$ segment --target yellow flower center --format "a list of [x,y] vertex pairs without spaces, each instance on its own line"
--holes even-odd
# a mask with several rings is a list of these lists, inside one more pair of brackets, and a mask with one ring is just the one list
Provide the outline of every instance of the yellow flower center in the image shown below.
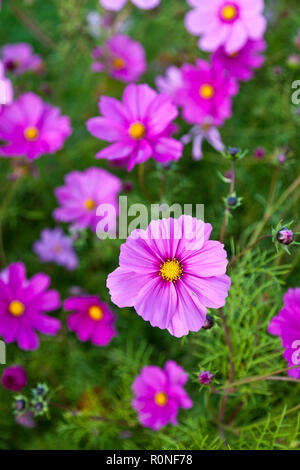
[[91,306],[88,311],[89,316],[94,320],[96,321],[100,321],[103,317],[103,310],[98,306]]
[[165,406],[167,404],[168,400],[168,398],[165,392],[157,392],[155,396],[155,403],[160,406]]
[[25,135],[26,140],[31,141],[33,141],[37,139],[39,135],[39,132],[37,128],[35,127],[27,127],[24,132],[24,137]]
[[160,266],[160,270],[159,274],[163,279],[168,281],[170,282],[174,282],[181,278],[183,273],[183,267],[175,257],[173,260],[168,260]]
[[118,70],[123,69],[125,65],[125,61],[121,58],[120,57],[116,57],[115,59],[114,57],[113,63],[113,67]]
[[144,125],[142,123],[136,122],[130,126],[129,133],[132,138],[137,140],[143,138],[145,134],[146,130]]
[[87,199],[84,204],[85,208],[88,210],[92,210],[94,209],[96,205],[94,200],[92,199]]
[[9,305],[9,313],[16,317],[23,315],[25,308],[24,304],[17,300],[13,300]]
[[234,20],[237,16],[238,12],[237,13],[237,8],[233,5],[232,4],[228,4],[223,7],[221,11],[221,17],[226,21],[230,21]]
[[199,91],[200,96],[205,99],[211,99],[214,95],[215,91],[212,85],[208,84],[203,84],[205,85],[202,85]]

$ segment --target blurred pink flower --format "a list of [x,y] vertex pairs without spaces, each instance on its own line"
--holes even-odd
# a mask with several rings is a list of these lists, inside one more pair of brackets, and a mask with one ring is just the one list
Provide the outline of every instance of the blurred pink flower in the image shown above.
[[237,81],[229,76],[221,65],[216,63],[212,64],[198,58],[196,65],[186,64],[182,66],[182,78],[183,84],[182,88],[177,91],[177,101],[182,107],[182,114],[187,123],[205,125],[208,121],[211,126],[222,126],[225,120],[231,117],[232,111],[232,97],[238,93],[238,86]]
[[144,367],[136,378],[132,387],[135,397],[132,403],[133,408],[138,412],[141,424],[156,431],[170,423],[173,425],[178,425],[177,418],[179,408],[189,409],[194,405],[184,388],[188,379],[188,375],[181,366],[174,361],[167,361],[163,370],[156,366],[148,366]]
[[40,56],[33,53],[32,46],[26,43],[19,43],[15,44],[8,44],[2,47],[2,58],[6,71],[14,73],[16,75],[21,75],[28,70],[34,71],[38,71],[42,65],[42,60]]
[[1,60],[0,61],[0,112],[2,108],[2,105],[8,105],[12,103],[13,99],[13,87],[11,82],[5,75],[5,71],[4,66]]
[[214,51],[223,44],[226,53],[231,54],[240,50],[246,43],[249,38],[254,40],[261,39],[266,29],[266,20],[263,15],[264,5],[264,0],[211,0],[207,1],[199,0],[186,0],[194,9],[187,13],[185,21],[187,30],[193,35],[200,36],[199,45],[200,49],[207,51]]
[[144,74],[147,66],[145,52],[143,46],[138,42],[125,35],[117,34],[109,39],[103,47],[98,47],[93,50],[92,55],[95,61],[92,65],[92,70],[95,72],[101,72],[107,69],[112,78],[127,82],[133,82],[139,80],[140,76]]
[[[123,8],[127,2],[127,0],[100,0],[100,4],[105,8],[109,10],[113,10],[117,11]],[[134,5],[140,8],[145,10],[150,9],[157,7],[160,3],[161,0],[131,0]]]
[[117,335],[115,328],[115,320],[114,315],[106,304],[100,300],[97,296],[88,296],[84,297],[72,297],[67,299],[64,303],[64,310],[71,311],[75,312],[68,316],[67,321],[69,329],[77,334],[80,341],[84,342],[90,340],[95,346],[105,346],[109,344],[113,337]]
[[146,230],[134,230],[121,247],[119,267],[107,277],[107,283],[112,301],[119,307],[134,307],[136,311],[145,321],[149,321],[151,326],[166,329],[174,336],[179,337],[186,335],[191,331],[199,331],[204,324],[206,319],[207,308],[218,308],[224,305],[230,286],[230,278],[226,275],[227,255],[223,245],[217,241],[209,240],[212,229],[211,225],[190,216],[184,215],[177,219],[172,218],[152,221]]
[[12,391],[17,392],[21,391],[27,384],[27,377],[26,370],[21,366],[17,365],[13,365],[8,367],[4,370],[1,378],[1,382],[4,388],[8,389]]
[[27,281],[26,274],[26,268],[22,262],[18,262],[10,265],[1,276],[0,281],[0,334],[8,344],[16,341],[21,349],[26,350],[33,350],[39,348],[39,339],[35,331],[50,335],[56,335],[60,327],[60,320],[45,315],[46,312],[58,309],[60,305],[60,298],[57,290],[48,290],[50,279],[46,274],[38,273]]
[[9,106],[3,108],[0,114],[0,139],[9,143],[0,146],[0,155],[7,157],[26,157],[30,160],[38,158],[45,154],[52,154],[59,150],[63,147],[65,141],[70,135],[72,131],[69,118],[66,116],[61,116],[59,108],[54,107],[42,101],[40,97],[32,93],[26,93],[21,96]]
[[178,111],[168,96],[158,94],[147,85],[139,85],[131,84],[126,87],[121,102],[113,98],[104,96],[100,98],[99,108],[104,117],[97,117],[87,120],[87,127],[90,133],[99,139],[114,143],[97,154],[95,158],[104,158],[127,166],[127,170],[131,171],[136,164],[142,163],[152,157],[159,162],[163,163],[173,160],[177,161],[182,155],[183,146],[180,142],[170,137],[173,131],[173,120],[178,116]]
[[65,267],[70,270],[74,270],[78,265],[78,258],[73,248],[72,243],[72,238],[64,234],[61,228],[58,227],[52,230],[47,228],[41,232],[41,239],[35,242],[33,248],[34,251],[39,257],[43,262],[53,262],[57,264]]
[[250,80],[253,76],[253,70],[259,68],[263,65],[265,58],[261,54],[266,48],[266,42],[262,39],[254,41],[252,40],[248,40],[244,47],[238,52],[231,54],[227,53],[222,45],[213,55],[212,60],[215,63],[220,64],[223,68],[229,72],[231,76],[237,79],[245,81]]
[[[73,171],[66,175],[65,180],[65,186],[60,187],[55,189],[55,194],[60,206],[53,213],[55,220],[62,222],[72,223],[72,228],[83,229],[89,227],[95,232],[98,223],[102,218],[96,215],[97,207],[102,204],[112,204],[118,214],[118,202],[117,197],[122,188],[121,180],[103,169],[92,167],[83,172]],[[112,214],[108,214],[111,218],[109,227],[115,226],[116,221]]]
[[176,94],[177,90],[181,88],[183,83],[182,82],[182,76],[181,69],[175,66],[170,66],[166,71],[166,76],[158,76],[155,80],[156,86],[159,92],[170,96],[173,100],[176,105]]
[[193,141],[192,154],[193,160],[199,160],[203,158],[202,145],[204,140],[207,140],[208,143],[219,152],[225,151],[225,145],[223,144],[221,136],[218,129],[214,126],[212,126],[208,123],[201,126],[200,125],[196,125],[192,127],[188,134],[182,136],[181,140],[184,145],[186,145]]

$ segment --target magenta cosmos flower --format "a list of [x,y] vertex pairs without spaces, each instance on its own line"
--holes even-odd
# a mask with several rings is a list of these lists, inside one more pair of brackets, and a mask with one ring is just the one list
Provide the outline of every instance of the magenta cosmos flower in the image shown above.
[[42,64],[42,60],[40,56],[33,53],[31,45],[26,43],[19,43],[15,44],[8,44],[2,47],[2,59],[4,63],[5,68],[7,72],[12,72],[16,75],[21,75],[28,70],[37,71],[41,68]]
[[98,47],[93,50],[92,55],[95,60],[92,66],[92,70],[96,72],[108,71],[112,78],[127,82],[132,82],[137,81],[146,70],[146,58],[143,46],[138,42],[133,40],[126,35],[118,34],[108,40],[104,46],[105,47]]
[[224,305],[230,286],[230,278],[225,274],[227,265],[226,252],[220,242],[209,240],[212,229],[211,225],[190,216],[183,215],[178,219],[165,219],[152,221],[146,230],[134,230],[121,247],[120,260],[120,266],[108,276],[107,283],[112,300],[118,307],[134,307],[136,311],[145,321],[149,321],[152,326],[167,329],[172,335],[179,337],[186,335],[191,331],[197,331],[204,325],[206,318],[207,308],[218,308]]
[[[53,214],[56,220],[62,222],[72,223],[72,228],[83,229],[89,227],[96,232],[97,225],[100,221],[102,217],[96,214],[98,206],[102,204],[111,204],[115,209],[117,215],[118,211],[118,202],[117,198],[122,188],[121,180],[105,170],[95,167],[91,167],[83,172],[75,171],[70,172],[65,178],[65,186],[60,187],[55,189],[55,194],[60,206]],[[116,222],[111,212],[108,216],[112,219],[108,223],[109,227],[114,227]]]
[[214,126],[221,126],[225,120],[231,117],[232,109],[232,97],[238,93],[238,85],[235,79],[229,77],[225,69],[218,64],[212,64],[200,59],[196,61],[196,65],[186,64],[182,68],[182,73],[183,87],[177,91],[177,101],[182,107],[183,116],[186,121],[192,124],[199,124],[203,125],[207,123]]
[[60,321],[44,314],[45,312],[56,310],[60,305],[60,300],[58,292],[54,290],[47,290],[50,283],[50,277],[42,273],[37,274],[27,281],[26,276],[26,270],[23,262],[18,262],[10,265],[5,276],[0,279],[0,335],[2,335],[6,343],[11,343],[16,341],[21,349],[28,350],[33,350],[38,348],[39,344],[39,339],[35,331],[50,335],[56,335],[60,327]]
[[105,346],[109,344],[113,337],[117,335],[115,328],[115,319],[114,315],[105,303],[101,302],[97,296],[88,296],[84,297],[78,297],[68,298],[64,303],[64,310],[75,312],[68,316],[67,322],[70,330],[76,333],[80,341],[84,342],[90,340],[95,346]]
[[138,412],[140,421],[143,426],[148,427],[156,431],[170,423],[177,426],[177,417],[179,408],[191,408],[193,404],[190,398],[184,389],[184,386],[188,379],[188,375],[175,361],[167,361],[163,370],[156,366],[147,366],[142,369],[140,375],[136,377],[132,387],[135,397],[132,403],[133,408]]
[[237,79],[245,81],[250,80],[253,76],[253,70],[259,68],[263,65],[265,58],[261,54],[266,48],[266,42],[262,39],[254,41],[252,40],[248,40],[244,47],[238,52],[231,54],[227,54],[223,46],[222,46],[213,54],[212,61],[218,64],[230,73],[231,76]]
[[1,378],[1,382],[4,388],[8,389],[12,391],[17,392],[21,391],[27,384],[27,375],[25,370],[22,366],[16,365],[8,367],[4,370],[4,371]]
[[40,97],[32,93],[25,93],[9,106],[4,108],[0,114],[0,139],[9,142],[0,148],[0,155],[7,157],[26,157],[30,160],[38,158],[44,154],[52,154],[61,149],[66,139],[71,133],[70,119],[65,116],[61,116],[59,109],[43,102]]
[[50,229],[46,228],[41,233],[41,239],[34,243],[33,250],[39,257],[43,262],[53,262],[57,264],[65,267],[70,270],[74,270],[78,265],[78,258],[73,248],[72,243],[72,238],[64,234],[61,228]]
[[[100,0],[100,4],[105,8],[109,10],[112,10],[117,11],[123,8],[127,2],[127,0]],[[131,0],[134,5],[141,9],[146,9],[144,10],[151,9],[157,7],[160,3],[161,0]]]
[[177,160],[181,157],[183,147],[181,143],[169,136],[173,131],[172,121],[178,116],[178,111],[168,96],[158,94],[147,85],[136,85],[132,84],[127,86],[124,92],[122,103],[111,97],[101,97],[99,107],[103,117],[90,118],[87,122],[87,127],[91,134],[100,139],[114,143],[97,154],[95,158],[104,158],[117,163],[126,164],[128,172],[132,170],[135,164],[142,163],[152,157],[159,162],[163,163],[173,160]]
[[2,105],[8,105],[12,103],[13,99],[13,87],[11,82],[5,75],[5,71],[4,66],[2,61],[0,59],[0,112],[2,108]]
[[266,29],[266,20],[263,15],[264,4],[264,0],[211,0],[207,1],[201,0],[186,0],[195,9],[187,13],[185,22],[187,30],[194,35],[200,35],[199,45],[200,49],[207,51],[215,51],[219,46],[223,45],[227,54],[231,54],[240,50],[246,43],[249,38],[254,40],[261,39]]
[[269,333],[281,337],[282,344],[285,349],[283,356],[284,356],[288,363],[288,367],[291,367],[299,365],[299,368],[295,368],[288,371],[289,375],[295,378],[300,378],[300,288],[291,289],[291,287],[284,296],[284,305],[282,309],[271,321],[268,328]]

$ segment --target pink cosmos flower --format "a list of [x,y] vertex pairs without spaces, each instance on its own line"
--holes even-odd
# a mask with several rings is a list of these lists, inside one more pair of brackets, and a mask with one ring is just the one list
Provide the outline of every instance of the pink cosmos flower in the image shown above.
[[97,154],[95,158],[104,158],[114,162],[126,164],[128,172],[132,170],[135,164],[142,163],[152,157],[159,162],[163,163],[173,160],[178,160],[182,154],[182,144],[169,136],[173,131],[172,121],[177,117],[178,111],[168,96],[158,94],[147,85],[138,85],[130,84],[125,89],[122,102],[110,97],[101,97],[99,104],[100,111],[104,117],[97,117],[87,120],[87,128],[92,135],[100,139],[114,143]]
[[[62,222],[72,223],[72,229],[83,229],[89,227],[96,232],[97,225],[100,221],[102,217],[96,215],[97,207],[102,204],[111,204],[115,209],[118,214],[118,202],[117,198],[122,188],[122,184],[120,179],[103,169],[92,167],[83,172],[75,171],[70,172],[65,178],[65,186],[60,187],[55,189],[55,194],[60,206],[59,208],[54,211],[53,215],[56,220]],[[109,220],[109,227],[115,227],[115,219],[112,214],[108,214]]]
[[196,61],[196,65],[186,64],[182,67],[182,73],[183,87],[177,91],[177,101],[183,108],[183,116],[186,121],[192,124],[205,124],[208,122],[214,126],[222,126],[225,120],[231,117],[232,101],[232,97],[238,93],[238,85],[235,79],[228,76],[227,72],[217,63],[212,64],[200,59]]
[[137,376],[132,387],[135,397],[132,403],[133,408],[139,413],[139,420],[143,426],[150,428],[156,431],[170,423],[173,425],[178,425],[177,418],[179,408],[191,408],[193,404],[190,398],[184,389],[184,386],[188,379],[188,375],[175,361],[167,361],[163,370],[156,366],[147,366],[142,369],[140,375]]
[[62,229],[58,227],[52,230],[47,228],[42,231],[41,235],[41,239],[34,243],[33,250],[39,257],[43,262],[54,262],[59,265],[64,266],[70,270],[74,270],[78,265],[78,258],[73,248],[72,243],[72,238],[68,236],[64,235]]
[[42,273],[37,274],[27,281],[26,276],[26,268],[22,262],[18,262],[10,265],[0,279],[0,334],[8,344],[16,341],[21,349],[28,350],[33,350],[38,348],[39,344],[39,339],[35,331],[50,335],[56,335],[60,327],[60,320],[47,316],[44,312],[55,310],[60,307],[60,300],[58,292],[54,290],[47,290],[50,283],[50,277]]
[[179,337],[186,335],[191,331],[197,331],[205,324],[207,308],[218,308],[224,305],[230,286],[230,278],[225,274],[227,265],[226,252],[221,243],[209,239],[212,229],[211,225],[190,216],[184,215],[177,219],[165,219],[152,221],[146,230],[134,230],[121,247],[120,260],[120,266],[108,276],[107,283],[112,301],[119,307],[134,307],[136,311],[145,321],[149,321],[152,326],[167,329],[172,335]]
[[155,81],[157,88],[159,92],[170,96],[173,100],[176,105],[176,94],[178,89],[182,88],[183,84],[182,79],[182,74],[181,69],[175,66],[170,66],[166,71],[166,76],[158,76]]
[[295,368],[288,371],[288,375],[289,375],[295,378],[300,378],[300,288],[291,289],[291,287],[284,296],[284,305],[278,314],[271,321],[268,328],[269,333],[281,337],[282,343],[285,350],[283,355],[288,363],[288,367],[299,365],[299,368]]
[[101,301],[97,296],[88,296],[84,297],[78,297],[68,298],[64,303],[64,310],[75,312],[68,316],[67,322],[69,329],[77,334],[80,341],[84,342],[90,340],[95,346],[105,346],[109,344],[113,337],[117,335],[115,328],[115,319],[114,315],[106,304]]
[[[105,8],[109,10],[112,10],[117,11],[123,8],[127,2],[127,0],[100,0],[100,4]],[[146,9],[144,10],[151,9],[157,7],[160,3],[161,0],[131,0],[134,5],[141,9]]]
[[0,112],[2,108],[2,105],[8,105],[12,103],[13,99],[13,87],[11,82],[5,75],[5,71],[4,66],[2,61],[0,59]]
[[71,132],[70,119],[66,116],[61,116],[59,109],[43,102],[40,97],[32,93],[26,93],[21,96],[9,106],[4,108],[0,114],[0,139],[9,143],[0,146],[0,155],[7,157],[26,157],[30,160],[38,158],[44,154],[52,154],[59,150],[63,147],[65,139],[70,136]]
[[1,378],[1,382],[4,388],[8,389],[12,391],[17,392],[21,391],[27,384],[27,375],[25,370],[22,366],[16,365],[8,367],[4,370],[4,371]]
[[96,72],[108,71],[112,78],[127,82],[132,82],[136,81],[145,73],[147,64],[146,61],[145,51],[142,45],[138,42],[123,34],[117,34],[109,39],[103,47],[98,47],[93,50],[92,55],[95,61],[92,65],[92,70]]
[[34,71],[38,71],[42,65],[42,60],[40,56],[33,53],[32,46],[26,43],[19,43],[15,44],[8,44],[2,47],[2,59],[4,63],[5,68],[7,72],[12,72],[16,75],[21,75],[28,70]]
[[184,135],[181,139],[184,145],[186,145],[193,141],[192,156],[194,160],[199,160],[203,158],[202,145],[203,141],[207,140],[213,148],[219,152],[223,152],[225,149],[225,145],[223,144],[221,136],[218,129],[214,126],[212,126],[208,123],[201,125],[193,126],[188,134]]
[[231,54],[227,54],[223,46],[222,46],[213,54],[212,61],[218,64],[230,73],[231,76],[237,79],[245,81],[250,80],[253,76],[253,69],[258,69],[263,65],[265,58],[261,54],[266,48],[266,42],[262,39],[254,41],[252,40],[248,40],[244,47],[238,52]]
[[200,35],[199,45],[200,49],[207,51],[214,51],[223,44],[226,53],[231,54],[240,50],[246,43],[248,39],[256,40],[261,39],[266,29],[266,20],[263,15],[264,5],[264,0],[211,0],[207,1],[199,0],[186,0],[194,9],[187,13],[185,21],[187,30],[192,34],[197,36]]

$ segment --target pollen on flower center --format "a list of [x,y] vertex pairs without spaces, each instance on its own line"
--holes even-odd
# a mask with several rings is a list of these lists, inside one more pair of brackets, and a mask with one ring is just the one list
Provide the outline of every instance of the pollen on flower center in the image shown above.
[[226,4],[228,5],[223,6],[221,10],[221,15],[222,19],[226,21],[230,21],[234,20],[237,16],[238,12],[237,13],[237,9],[234,5],[230,4]]
[[98,306],[91,306],[88,311],[89,316],[94,320],[96,321],[100,321],[103,317],[103,310]]
[[123,69],[125,65],[125,61],[121,58],[120,57],[116,57],[115,59],[114,57],[113,63],[113,67],[118,70]]
[[9,307],[9,313],[13,315],[14,316],[18,317],[22,315],[23,315],[24,311],[25,311],[25,307],[23,303],[17,300],[13,300],[15,301],[10,302]]
[[143,138],[146,130],[144,125],[143,124],[139,122],[136,122],[130,125],[129,133],[132,138],[137,140]]
[[88,210],[92,210],[94,209],[96,205],[94,200],[92,199],[87,199],[84,204],[85,208]]
[[160,270],[159,274],[163,279],[168,281],[170,282],[174,282],[181,278],[183,273],[183,267],[181,263],[175,258],[171,260],[168,260],[160,266]]
[[211,99],[214,95],[215,91],[212,85],[208,84],[205,84],[201,86],[199,92],[200,96],[205,99]]
[[164,406],[166,405],[168,401],[168,397],[166,393],[164,392],[157,392],[155,396],[155,403],[160,406]]
[[39,132],[37,128],[32,126],[33,127],[27,127],[24,132],[24,137],[25,135],[26,140],[31,141],[33,141],[37,139],[39,134]]

